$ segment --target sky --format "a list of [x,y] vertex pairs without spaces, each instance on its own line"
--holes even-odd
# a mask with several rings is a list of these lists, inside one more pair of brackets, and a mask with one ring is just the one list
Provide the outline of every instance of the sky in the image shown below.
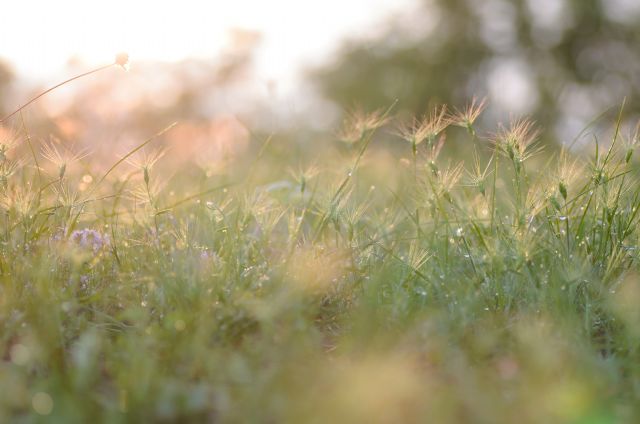
[[405,12],[416,0],[226,0],[116,0],[104,1],[82,0],[13,0],[2,2],[0,17],[0,58],[9,61],[20,76],[36,80],[45,80],[52,72],[62,69],[70,57],[79,58],[91,66],[111,62],[116,52],[125,51],[129,53],[134,65],[136,60],[172,61],[190,57],[215,58],[228,44],[230,30],[236,28],[261,32],[262,38],[257,58],[260,71],[265,78],[284,78],[304,65],[322,62],[339,44],[344,37],[363,37],[377,30],[385,18],[395,13]]

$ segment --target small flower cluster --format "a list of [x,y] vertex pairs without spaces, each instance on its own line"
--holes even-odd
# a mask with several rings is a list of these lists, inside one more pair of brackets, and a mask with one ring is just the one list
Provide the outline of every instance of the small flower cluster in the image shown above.
[[91,249],[95,253],[96,253],[110,245],[110,237],[106,234],[101,234],[99,231],[90,229],[75,230],[70,236],[70,240],[81,248],[86,249]]

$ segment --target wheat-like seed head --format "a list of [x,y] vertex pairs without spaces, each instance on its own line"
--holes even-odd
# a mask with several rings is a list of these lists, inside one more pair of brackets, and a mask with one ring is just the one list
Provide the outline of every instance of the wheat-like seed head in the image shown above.
[[396,135],[415,146],[427,141],[432,144],[436,139],[447,127],[451,125],[451,121],[448,115],[446,105],[436,107],[419,119],[414,117],[407,121],[402,121],[397,124],[396,129]]
[[360,108],[355,108],[349,111],[348,111],[341,130],[338,135],[338,138],[343,142],[351,144],[356,143],[364,138],[368,133],[381,127],[387,123],[388,119],[385,115],[385,111],[381,109],[376,110],[372,112],[366,112]]
[[486,107],[486,97],[479,101],[474,97],[469,105],[468,105],[463,109],[454,108],[454,112],[448,116],[452,124],[461,127],[465,128],[473,134],[476,134],[473,126]]

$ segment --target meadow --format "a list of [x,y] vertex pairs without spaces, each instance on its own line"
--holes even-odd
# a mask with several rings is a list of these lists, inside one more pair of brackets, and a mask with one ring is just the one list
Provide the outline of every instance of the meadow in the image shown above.
[[340,129],[321,136],[322,143],[302,144],[294,136],[252,135],[245,152],[214,166],[200,161],[197,152],[178,161],[163,140],[182,124],[160,124],[157,132],[125,152],[96,156],[62,141],[33,138],[28,120],[19,112],[3,124],[0,142],[0,421],[26,423],[125,422],[574,423],[636,422],[640,417],[640,281],[637,250],[640,195],[637,152],[638,133],[623,126],[624,107],[603,116],[583,131],[584,148],[566,150],[540,141],[535,123],[523,118],[480,129],[477,122],[486,103],[476,100],[458,107],[437,106],[413,118],[395,116],[395,103],[377,111],[351,110]]

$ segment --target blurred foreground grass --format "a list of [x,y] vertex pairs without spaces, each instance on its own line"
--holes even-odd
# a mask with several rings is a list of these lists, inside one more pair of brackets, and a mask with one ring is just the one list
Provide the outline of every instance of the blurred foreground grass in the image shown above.
[[[499,127],[487,139],[477,134],[473,124],[481,104],[454,113],[438,108],[420,119],[397,125],[387,112],[353,112],[335,141],[302,150],[286,139],[252,140],[247,151],[215,172],[201,164],[196,154],[180,162],[158,149],[164,136],[153,137],[128,154],[98,159],[55,142],[39,142],[29,135],[28,122],[3,132],[0,149],[0,243],[0,422],[274,422],[595,423],[636,422],[640,417],[640,279],[637,248],[640,195],[634,151],[637,135],[624,136],[615,121],[611,137],[600,139],[589,157],[567,152],[551,155],[539,152],[534,125],[523,120]],[[444,133],[463,139],[465,158],[448,158]],[[383,141],[399,135],[409,142],[389,149]]]

